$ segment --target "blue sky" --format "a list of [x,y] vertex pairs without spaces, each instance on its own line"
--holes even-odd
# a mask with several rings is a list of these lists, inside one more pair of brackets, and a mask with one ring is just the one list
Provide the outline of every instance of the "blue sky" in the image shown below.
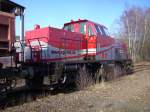
[[[95,22],[100,23],[104,25],[109,28],[112,28],[115,23],[126,7],[126,5],[130,6],[134,5],[137,6],[146,7],[150,7],[150,1],[148,0],[11,0],[26,7],[25,14],[25,30],[28,30],[33,29],[34,25],[36,24],[40,24],[41,26],[42,27],[51,25],[49,26],[51,26],[59,28],[62,28],[63,24],[70,21],[71,19],[76,20],[80,18],[81,19],[88,19]],[[16,27],[17,34],[19,34],[19,30],[18,19],[19,19],[18,17],[16,22],[17,24],[17,29]]]

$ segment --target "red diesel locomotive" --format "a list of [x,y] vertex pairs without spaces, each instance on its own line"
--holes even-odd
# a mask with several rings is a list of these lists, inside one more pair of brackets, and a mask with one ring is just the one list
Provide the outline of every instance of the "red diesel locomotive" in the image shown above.
[[[31,86],[39,84],[39,82],[44,83],[44,77],[48,76],[49,80],[49,85],[58,84],[69,82],[73,82],[77,79],[82,81],[84,78],[82,79],[78,72],[85,70],[87,74],[81,74],[86,75],[95,82],[100,80],[101,78],[106,79],[111,79],[116,77],[116,75],[120,75],[128,72],[131,68],[132,64],[127,52],[127,48],[125,43],[119,40],[115,40],[115,39],[108,35],[106,27],[88,20],[79,20],[77,21],[72,21],[68,23],[64,24],[63,29],[58,29],[51,27],[40,28],[39,24],[35,26],[34,30],[26,31],[25,36],[25,40],[24,44],[22,48],[23,52],[18,52],[19,56],[23,57],[23,61],[18,59],[18,62],[23,62],[22,66],[26,68],[28,75],[24,73],[24,76],[29,75],[30,78],[27,77],[27,85]],[[101,70],[104,73],[100,73]],[[20,48],[21,47],[15,47]]]
[[[63,28],[59,29],[51,27],[40,28],[40,25],[35,25],[34,29],[25,32],[25,38],[24,35],[24,7],[23,7],[8,0],[6,3],[6,1],[1,3],[1,7],[4,4],[10,7],[11,11],[1,10],[4,12],[14,16],[21,16],[21,32],[20,39],[15,41],[11,41],[15,38],[8,40],[6,39],[9,44],[6,46],[4,46],[7,52],[1,52],[1,57],[5,58],[6,54],[11,57],[11,66],[7,67],[1,66],[4,64],[1,60],[0,77],[1,81],[0,86],[1,84],[0,90],[3,91],[3,90],[11,87],[16,79],[20,78],[24,78],[26,81],[26,85],[31,88],[39,88],[43,86],[54,88],[54,87],[66,84],[75,83],[80,88],[84,80],[86,82],[84,86],[91,82],[94,83],[98,82],[102,79],[109,80],[121,75],[126,74],[132,71],[132,61],[129,57],[126,44],[122,40],[117,40],[109,35],[105,26],[88,20],[84,20],[72,21],[68,23],[64,24]],[[4,26],[8,28],[14,28],[14,24],[9,24],[3,25],[3,22],[0,22],[0,29]],[[0,43],[2,38],[7,38],[8,35],[4,35],[0,39]],[[0,34],[4,34],[4,32],[1,32],[8,29],[0,30]],[[14,29],[10,33],[15,34]],[[4,50],[1,47],[0,50]],[[0,16],[1,19],[1,13]]]

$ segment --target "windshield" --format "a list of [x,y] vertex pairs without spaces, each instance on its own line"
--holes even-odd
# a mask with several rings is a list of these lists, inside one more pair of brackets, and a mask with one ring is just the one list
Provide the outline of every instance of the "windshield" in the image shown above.
[[108,36],[108,32],[107,28],[104,27],[100,25],[95,24],[95,28],[97,33],[98,34],[106,36]]
[[102,34],[100,26],[95,24],[95,26],[97,34],[103,35]]

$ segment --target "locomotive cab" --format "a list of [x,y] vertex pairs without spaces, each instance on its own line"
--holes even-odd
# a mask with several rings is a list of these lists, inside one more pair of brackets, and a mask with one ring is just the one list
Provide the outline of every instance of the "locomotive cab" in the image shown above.
[[98,36],[100,35],[104,37],[109,37],[109,34],[107,28],[104,26],[93,22],[88,20],[80,20],[80,19],[77,21],[70,20],[72,21],[63,25],[65,26],[62,28],[67,31],[81,33],[81,34],[89,36],[89,37],[94,36]]
[[95,59],[96,51],[96,39],[97,35],[94,25],[94,23],[90,21],[86,20],[82,20],[78,19],[80,20],[76,21],[71,20],[71,22],[64,24],[64,25],[63,29],[67,31],[79,33],[84,35],[84,38],[86,42],[86,55],[87,53],[86,59]]
[[101,52],[102,49],[108,49],[103,47],[108,47],[112,45],[113,44],[115,40],[109,36],[109,34],[107,28],[104,26],[88,20],[80,20],[80,19],[77,21],[72,21],[69,23],[64,24],[64,25],[63,29],[67,31],[79,33],[83,34],[87,42],[87,57],[89,57],[93,59],[108,59],[107,57],[107,53]]

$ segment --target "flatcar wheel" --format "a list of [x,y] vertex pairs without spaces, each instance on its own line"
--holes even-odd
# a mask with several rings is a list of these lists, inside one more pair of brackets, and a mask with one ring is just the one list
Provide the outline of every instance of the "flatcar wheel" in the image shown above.
[[92,74],[88,73],[88,71],[85,66],[81,67],[80,67],[77,72],[75,80],[75,85],[77,90],[81,90],[93,84],[93,81]]
[[41,76],[35,76],[31,79],[26,79],[26,86],[31,89],[41,89],[41,88],[43,84],[43,77]]

